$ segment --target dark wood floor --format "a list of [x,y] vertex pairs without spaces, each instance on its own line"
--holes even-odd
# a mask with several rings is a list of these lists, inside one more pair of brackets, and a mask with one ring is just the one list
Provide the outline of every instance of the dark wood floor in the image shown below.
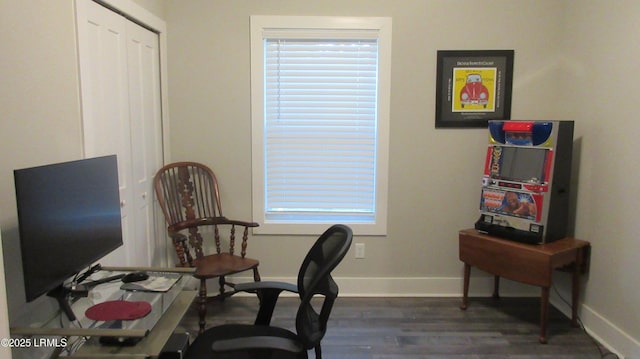
[[[460,298],[361,298],[339,297],[332,313],[327,334],[323,341],[323,357],[330,359],[409,359],[420,358],[439,359],[443,358],[466,359],[578,359],[615,358],[615,356],[603,356],[594,341],[581,329],[572,327],[568,318],[555,308],[550,307],[548,345],[538,343],[539,327],[539,298],[502,298],[497,301],[487,298],[471,298],[469,308],[465,311],[459,310]],[[257,298],[236,296],[227,299],[223,302],[212,302],[208,308],[207,327],[227,323],[240,322],[251,323],[256,312]],[[296,298],[280,298],[272,324],[294,329],[293,320],[298,303]],[[192,306],[179,327],[197,335],[197,310]]]

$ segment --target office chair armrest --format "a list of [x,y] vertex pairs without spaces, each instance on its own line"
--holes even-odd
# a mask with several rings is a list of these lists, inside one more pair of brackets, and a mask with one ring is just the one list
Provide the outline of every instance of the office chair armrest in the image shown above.
[[236,293],[240,291],[246,292],[257,293],[257,295],[260,300],[260,307],[255,320],[255,325],[269,325],[277,302],[282,291],[286,291],[294,293],[298,293],[298,289],[296,285],[284,282],[270,281],[265,281],[263,282],[253,282],[236,284],[234,289]]
[[281,292],[286,291],[294,293],[298,293],[298,289],[296,285],[291,283],[274,281],[262,281],[260,282],[255,282],[239,283],[235,284],[234,291],[237,292],[252,292],[264,291],[268,290]]
[[298,342],[288,338],[277,337],[273,336],[248,336],[250,337],[245,337],[229,339],[217,340],[212,344],[212,348],[213,352],[220,352],[235,351],[250,348],[275,349],[293,353],[301,353],[305,348]]

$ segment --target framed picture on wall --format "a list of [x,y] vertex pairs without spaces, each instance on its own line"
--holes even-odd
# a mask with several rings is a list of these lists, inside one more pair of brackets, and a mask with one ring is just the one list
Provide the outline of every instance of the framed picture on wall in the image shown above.
[[486,128],[489,120],[510,120],[513,73],[514,50],[441,50],[437,52],[436,109],[435,128]]

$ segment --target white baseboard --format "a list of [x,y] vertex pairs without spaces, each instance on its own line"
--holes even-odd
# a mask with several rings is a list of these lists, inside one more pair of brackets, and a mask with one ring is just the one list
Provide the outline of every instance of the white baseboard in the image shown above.
[[[340,296],[349,297],[462,297],[463,279],[454,277],[449,278],[445,277],[441,278],[421,277],[391,278],[387,277],[373,278],[351,277],[340,277],[335,279],[340,289]],[[500,295],[507,297],[521,296],[526,297],[540,296],[540,290],[535,287],[519,284],[508,280],[502,279],[500,283]],[[469,296],[490,296],[493,291],[493,277],[472,277],[470,283]],[[295,283],[297,279],[293,277],[263,277],[262,281],[281,281],[291,283]],[[242,277],[236,276],[231,280],[239,283],[253,281],[252,277]],[[217,293],[217,287],[213,281],[207,286],[211,293]]]
[[[579,318],[588,334],[612,352],[618,355],[619,359],[640,359],[640,342],[632,337],[586,304],[582,304],[579,309]],[[566,304],[555,295],[552,295],[550,300],[552,304],[568,317],[571,317],[571,310]]]
[[[381,297],[462,297],[463,283],[462,278],[433,277],[381,278],[355,278],[343,277],[335,279],[340,288],[340,295],[354,297],[360,296],[367,297],[375,296]],[[538,296],[540,292],[529,286],[525,286],[506,280],[501,280],[500,287],[500,294],[504,296]],[[489,296],[493,293],[494,277],[473,277],[470,281],[469,296]]]
[[[391,278],[385,277],[373,278],[351,277],[336,277],[335,279],[340,289],[340,296],[347,297],[462,297],[463,279],[459,277],[423,277]],[[640,359],[640,343],[628,334],[616,326],[589,306],[582,304],[580,308],[581,321],[588,333],[622,359]],[[500,295],[504,297],[535,297],[540,295],[541,291],[538,287],[526,285],[507,280],[501,278],[500,285]],[[492,276],[472,276],[470,281],[469,296],[491,296],[493,292],[494,280]],[[560,300],[553,292],[550,299],[550,303],[570,318],[571,315],[570,308]],[[263,281],[282,281],[292,283],[297,282],[295,277],[262,277]],[[232,279],[238,283],[252,281],[252,277],[235,277]],[[211,285],[209,289],[214,294],[217,290],[216,285]]]

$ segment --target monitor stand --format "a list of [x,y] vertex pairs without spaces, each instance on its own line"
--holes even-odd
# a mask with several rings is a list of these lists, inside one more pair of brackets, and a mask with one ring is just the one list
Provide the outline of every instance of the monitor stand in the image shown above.
[[[59,305],[60,309],[67,317],[71,322],[75,321],[76,317],[72,309],[69,301],[69,297],[71,294],[78,295],[82,296],[82,293],[75,292],[71,287],[60,285],[46,294],[48,296],[56,299]],[[85,297],[88,293],[84,295]]]
[[76,284],[83,281],[97,271],[101,269],[101,264],[96,264],[82,274],[73,282],[67,285],[61,284],[47,293],[47,296],[51,297],[57,300],[61,311],[66,315],[71,323],[77,319],[73,311],[69,302],[69,296],[71,295],[75,297],[88,297],[89,288],[86,286]]

